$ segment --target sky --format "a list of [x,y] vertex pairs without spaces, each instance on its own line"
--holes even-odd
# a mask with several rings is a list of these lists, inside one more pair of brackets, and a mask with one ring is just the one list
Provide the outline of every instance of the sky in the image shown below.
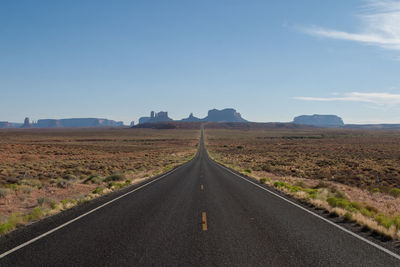
[[260,122],[277,121],[291,121],[294,116],[305,114],[335,114],[341,116],[345,123],[400,123],[400,1],[372,0],[338,0],[332,1],[310,0],[295,1],[291,0],[262,1],[252,0],[167,0],[92,1],[84,0],[18,0],[1,0],[0,5],[0,121],[22,122],[25,116],[35,120],[49,118],[97,117],[123,121],[127,124],[149,114],[151,110],[169,112],[169,116],[175,119],[187,117],[191,111],[198,117],[205,117],[209,109],[235,108],[247,120]]

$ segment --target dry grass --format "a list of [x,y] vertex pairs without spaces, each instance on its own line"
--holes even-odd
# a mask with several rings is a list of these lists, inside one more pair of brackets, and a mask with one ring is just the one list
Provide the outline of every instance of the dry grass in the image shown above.
[[353,221],[394,239],[399,238],[400,234],[400,201],[397,187],[400,185],[400,166],[398,162],[400,155],[400,132],[392,131],[364,131],[315,129],[311,130],[297,129],[283,130],[279,129],[259,130],[233,130],[207,129],[205,134],[208,151],[214,159],[244,174],[251,176],[296,198],[302,199],[347,219]]
[[400,166],[397,162],[400,158],[400,131],[371,131],[337,130],[316,129],[312,130],[241,130],[226,130],[210,129],[206,131],[209,150],[215,152],[223,157],[225,161],[240,161],[245,169],[260,170],[277,174],[332,181],[364,188],[371,187],[376,187],[384,190],[385,187],[400,187]]
[[[0,225],[0,232],[6,232],[12,229],[8,222],[15,226],[37,219],[48,214],[52,214],[111,191],[119,189],[163,172],[190,159],[196,153],[199,135],[199,130],[168,130],[134,129],[56,129],[49,130],[26,129],[20,130],[0,130],[0,218],[6,225]],[[28,216],[37,206],[43,210],[34,216]]]

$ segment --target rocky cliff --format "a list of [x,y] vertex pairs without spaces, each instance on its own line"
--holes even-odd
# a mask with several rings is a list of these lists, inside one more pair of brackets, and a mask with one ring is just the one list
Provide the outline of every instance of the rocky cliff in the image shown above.
[[323,127],[340,127],[344,125],[343,120],[339,116],[333,115],[321,115],[316,114],[312,115],[305,115],[299,116],[294,118],[293,123],[297,124],[308,125]]
[[0,121],[0,128],[8,128],[12,127],[12,126],[9,122],[5,121]]
[[153,111],[151,111],[150,116],[151,117],[143,117],[139,118],[139,124],[148,123],[161,122],[172,121],[172,119],[168,117],[168,112],[163,112],[163,111],[156,113]]
[[[178,122],[203,122],[201,121],[208,122],[247,122],[247,120],[243,119],[240,114],[236,110],[231,108],[221,110],[213,109],[208,111],[208,116],[202,119],[195,117],[192,112],[189,117],[181,120],[178,120]],[[139,124],[159,122],[163,122],[174,121],[168,117],[168,112],[163,112],[155,113],[153,110],[150,114],[150,117],[141,117],[139,120]]]
[[79,127],[110,127],[123,126],[123,122],[117,122],[112,120],[93,118],[73,118],[69,119],[44,119],[38,120],[36,124],[34,126],[38,128],[55,128],[66,127],[70,128]]
[[193,117],[193,113],[190,113],[189,117],[187,118],[182,119],[181,121],[184,122],[198,122],[203,120],[194,116]]
[[236,110],[231,108],[227,108],[227,109],[220,110],[214,109],[208,111],[208,115],[207,117],[203,119],[203,121],[214,122],[247,122],[247,120],[243,119],[240,114],[241,113],[236,112]]
[[0,128],[17,128],[22,126],[24,124],[20,123],[15,123],[4,121],[0,121]]

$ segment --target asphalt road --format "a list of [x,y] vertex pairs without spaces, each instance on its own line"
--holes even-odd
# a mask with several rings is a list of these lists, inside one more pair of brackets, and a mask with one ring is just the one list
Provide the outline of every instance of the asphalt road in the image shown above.
[[0,266],[157,266],[161,265],[229,266],[400,266],[400,261],[388,254],[285,201],[234,175],[210,160],[202,144],[195,159],[168,175],[44,237],[0,259]]

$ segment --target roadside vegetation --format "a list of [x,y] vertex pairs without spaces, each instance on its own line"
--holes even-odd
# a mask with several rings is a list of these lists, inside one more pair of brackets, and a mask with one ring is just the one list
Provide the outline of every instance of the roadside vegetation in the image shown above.
[[193,157],[197,149],[199,130],[163,130],[141,129],[100,129],[58,130],[18,129],[20,130],[0,130],[0,235],[20,226],[72,207],[108,193],[155,176],[187,161]]
[[400,131],[365,131],[325,129],[302,129],[232,130],[207,129],[205,137],[210,156],[219,162],[243,174],[256,179],[262,184],[268,185],[293,197],[327,211],[333,216],[339,216],[346,220],[356,222],[365,228],[390,238],[400,240],[400,166],[397,162],[400,158]]

